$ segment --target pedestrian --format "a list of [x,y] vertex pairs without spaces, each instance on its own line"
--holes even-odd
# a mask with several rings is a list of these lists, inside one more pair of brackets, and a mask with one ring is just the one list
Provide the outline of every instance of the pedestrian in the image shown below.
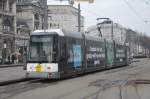
[[15,56],[14,58],[14,62],[16,65],[18,60],[17,55],[13,55]]
[[8,62],[10,65],[11,61],[10,63],[11,58],[9,54],[8,58]]
[[15,56],[16,55],[12,54],[12,62],[14,65],[15,61]]

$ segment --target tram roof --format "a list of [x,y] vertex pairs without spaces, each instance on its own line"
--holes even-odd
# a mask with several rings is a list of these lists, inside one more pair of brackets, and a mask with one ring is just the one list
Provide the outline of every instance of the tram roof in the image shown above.
[[85,34],[85,38],[86,40],[99,41],[104,42],[104,39],[96,36],[90,36],[92,35]]
[[45,30],[36,30],[30,34],[33,35],[45,35],[58,34],[60,36],[64,36],[64,34],[62,30],[58,29],[49,29]]
[[30,34],[33,35],[47,35],[56,34],[60,36],[65,36],[78,38],[82,38],[82,33],[80,32],[67,32],[60,29],[48,29],[46,30],[36,30]]

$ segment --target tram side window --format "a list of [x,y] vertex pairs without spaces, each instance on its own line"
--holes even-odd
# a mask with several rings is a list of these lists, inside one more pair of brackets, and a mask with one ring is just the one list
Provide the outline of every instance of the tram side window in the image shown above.
[[125,51],[125,47],[121,45],[116,45],[116,60],[121,61],[125,60],[126,55],[124,54],[126,54]]
[[82,40],[81,39],[73,38],[68,38],[67,43],[68,41],[68,64],[70,68],[78,68],[82,66]]
[[54,36],[53,45],[53,56],[52,54],[53,58],[53,61],[56,61],[54,62],[58,61],[58,37],[56,36]]
[[105,64],[105,47],[104,42],[97,41],[99,42],[95,41],[88,40],[86,41],[87,45],[87,66],[90,67],[96,66],[100,66]]
[[74,42],[72,38],[68,38],[67,42],[68,44],[68,64],[70,68],[73,64],[73,56],[74,58],[73,53],[73,46]]

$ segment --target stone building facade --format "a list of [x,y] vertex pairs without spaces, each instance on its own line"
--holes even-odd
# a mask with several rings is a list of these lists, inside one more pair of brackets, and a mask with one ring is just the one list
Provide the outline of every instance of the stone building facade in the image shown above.
[[[30,30],[33,31],[37,29],[43,29],[44,27],[45,13],[44,9],[47,4],[47,0],[17,0],[17,20],[22,20],[26,22],[29,27]],[[43,2],[44,1],[46,2]]]
[[[51,29],[62,29],[66,31],[78,31],[78,9],[74,7],[71,5],[48,5],[48,28]],[[85,31],[84,30],[84,18],[85,17],[81,16],[81,32]]]
[[[147,51],[149,50],[145,48],[141,45],[139,44],[141,43],[139,39],[141,38],[139,38],[140,34],[139,33],[130,29],[124,28],[120,25],[115,23],[113,26],[113,39],[118,43],[123,45],[125,44],[129,46],[130,48],[130,55],[134,57],[136,57],[147,56],[145,55],[150,52]],[[102,37],[106,39],[107,40],[111,40],[112,38],[112,33],[111,29],[112,29],[111,25],[107,24],[108,25],[104,24],[103,25],[102,27],[101,25],[101,29]],[[87,29],[87,32],[90,34],[88,35],[99,36],[99,32],[96,25],[94,26],[92,26]]]
[[[101,29],[102,37],[106,39],[107,40],[112,40],[112,34],[113,36],[113,40],[114,40],[119,43],[122,44],[126,43],[126,31],[127,33],[126,28],[124,28],[120,25],[116,23],[114,23],[113,26],[113,34],[112,31],[112,25],[110,24],[103,24],[101,25]],[[87,29],[87,31],[90,35],[99,36],[100,35],[96,25],[92,26]]]
[[7,63],[8,61],[9,56],[14,52],[15,52],[15,41],[16,25],[16,0],[0,0],[0,61],[1,65],[3,63]]
[[17,23],[17,29],[15,42],[16,50],[17,52],[21,53],[22,56],[23,54],[23,58],[25,53],[26,53],[29,37],[31,32],[37,29],[43,29],[45,28],[47,23],[45,23],[46,19],[45,15],[47,12],[47,0],[17,0],[17,11],[16,9],[17,13],[16,15]]

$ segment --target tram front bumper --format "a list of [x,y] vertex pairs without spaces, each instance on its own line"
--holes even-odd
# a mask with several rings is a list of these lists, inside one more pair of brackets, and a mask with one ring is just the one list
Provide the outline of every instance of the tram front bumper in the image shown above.
[[51,72],[53,73],[45,72],[26,72],[26,77],[29,78],[37,78],[50,79],[56,79],[60,78],[60,74],[57,72]]

